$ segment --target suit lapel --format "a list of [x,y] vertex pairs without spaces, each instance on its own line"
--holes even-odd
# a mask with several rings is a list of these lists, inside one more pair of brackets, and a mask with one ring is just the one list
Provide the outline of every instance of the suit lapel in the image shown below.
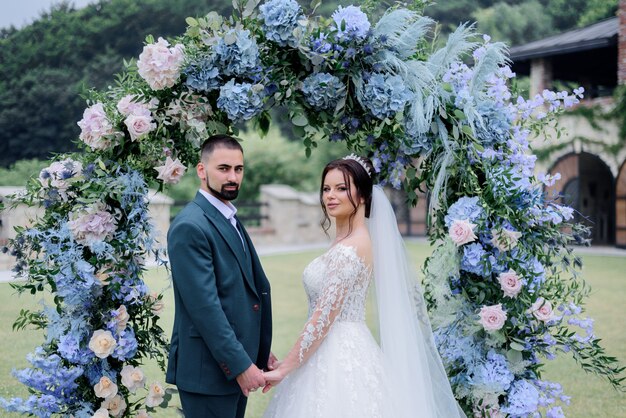
[[198,192],[194,200],[203,210],[207,219],[215,228],[222,237],[235,256],[246,281],[255,294],[257,293],[256,287],[253,280],[252,273],[247,260],[245,252],[242,246],[242,242],[236,230],[233,226],[202,194]]

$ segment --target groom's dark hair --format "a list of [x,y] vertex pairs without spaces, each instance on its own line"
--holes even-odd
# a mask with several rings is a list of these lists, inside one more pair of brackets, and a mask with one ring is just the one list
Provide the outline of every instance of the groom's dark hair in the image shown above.
[[235,149],[240,150],[243,154],[243,149],[241,145],[238,140],[233,137],[226,134],[217,134],[211,136],[204,141],[201,147],[200,157],[202,161],[215,150],[213,149],[220,147],[230,149]]

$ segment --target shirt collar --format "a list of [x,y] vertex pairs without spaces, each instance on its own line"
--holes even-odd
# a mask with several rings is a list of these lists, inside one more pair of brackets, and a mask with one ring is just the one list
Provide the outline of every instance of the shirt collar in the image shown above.
[[211,194],[202,189],[199,189],[199,191],[226,219],[230,220],[234,217],[237,212],[236,208],[233,204],[229,202],[225,203]]

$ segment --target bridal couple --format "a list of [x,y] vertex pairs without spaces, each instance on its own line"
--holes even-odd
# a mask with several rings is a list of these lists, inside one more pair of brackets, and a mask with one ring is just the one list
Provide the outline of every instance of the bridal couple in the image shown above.
[[[189,418],[243,418],[249,393],[258,390],[275,392],[263,417],[302,418],[428,418],[450,418],[464,416],[454,398],[433,340],[420,287],[410,269],[391,205],[380,187],[373,184],[374,171],[369,160],[352,155],[329,163],[322,172],[320,198],[326,229],[330,227],[330,217],[335,220],[335,237],[329,249],[305,268],[303,280],[309,303],[309,316],[289,353],[279,362],[270,350],[272,329],[270,286],[248,234],[235,215],[236,209],[231,202],[236,198],[244,175],[244,155],[239,141],[225,135],[214,135],[203,143],[197,171],[201,184],[195,199],[184,208],[172,223],[168,235],[168,248],[174,285],[175,316],[166,381],[178,387],[184,415]],[[366,297],[371,283],[375,284],[380,338],[379,346],[365,324]]]

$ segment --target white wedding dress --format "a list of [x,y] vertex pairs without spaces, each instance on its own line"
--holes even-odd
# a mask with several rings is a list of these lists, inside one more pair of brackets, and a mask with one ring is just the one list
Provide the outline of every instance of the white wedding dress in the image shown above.
[[305,269],[303,275],[304,286],[309,300],[309,317],[316,310],[321,310],[316,326],[303,331],[300,356],[303,361],[312,342],[323,335],[324,339],[318,349],[276,387],[274,396],[264,414],[264,418],[345,418],[354,417],[365,418],[385,417],[384,411],[389,407],[384,401],[390,398],[384,394],[385,387],[381,351],[365,322],[366,298],[372,278],[372,271],[357,254],[353,247],[337,244],[321,256],[313,260]]
[[[455,399],[439,355],[435,346],[421,287],[410,265],[391,205],[381,187],[374,186],[368,229],[371,237],[374,268],[368,267],[352,247],[338,244],[310,263],[303,273],[303,282],[309,301],[309,320],[301,335],[299,353],[300,367],[291,372],[277,387],[263,418],[466,418]],[[373,281],[376,288],[376,310],[379,324],[380,346],[376,343],[365,322],[365,312],[368,289]]]

